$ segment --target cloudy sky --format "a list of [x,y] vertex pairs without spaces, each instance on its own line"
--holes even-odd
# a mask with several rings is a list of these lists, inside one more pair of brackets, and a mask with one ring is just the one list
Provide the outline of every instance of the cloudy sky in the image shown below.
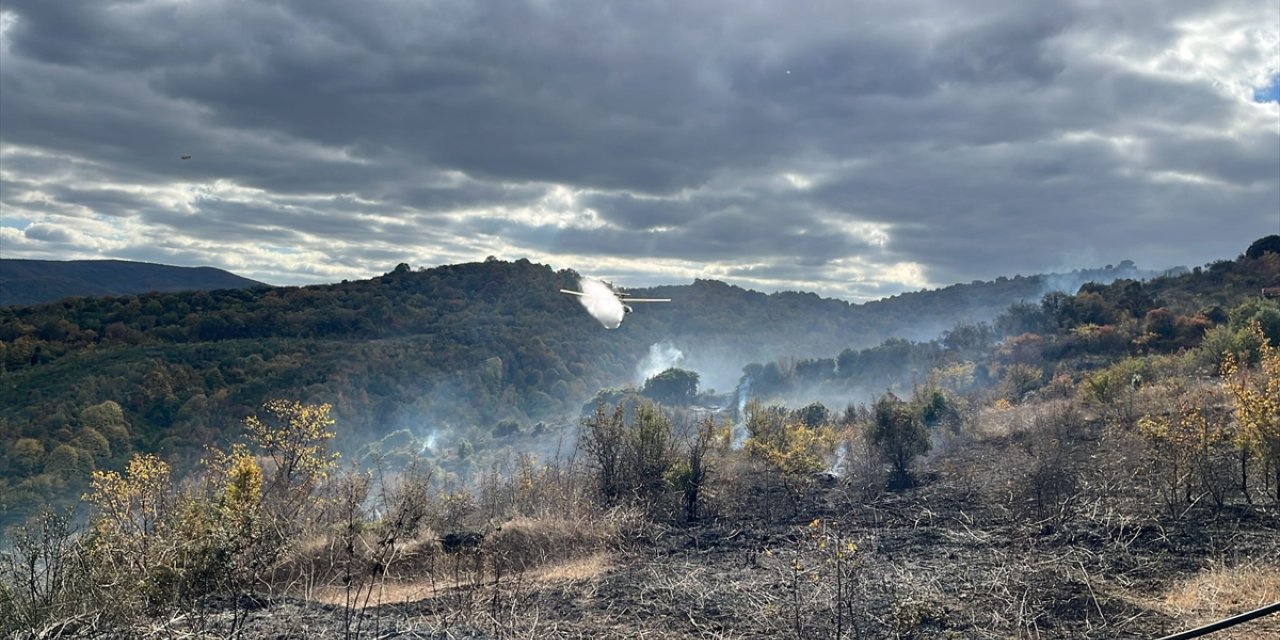
[[413,0],[0,0],[0,253],[7,258],[112,258],[219,267],[274,284],[300,284],[370,277],[406,261],[415,267],[485,259],[528,259],[636,285],[714,278],[761,290],[800,289],[856,300],[975,279],[1132,260],[1149,269],[1235,257],[1255,238],[1280,231],[1280,10],[1275,1],[1052,0],[764,2],[743,0],[662,2]]

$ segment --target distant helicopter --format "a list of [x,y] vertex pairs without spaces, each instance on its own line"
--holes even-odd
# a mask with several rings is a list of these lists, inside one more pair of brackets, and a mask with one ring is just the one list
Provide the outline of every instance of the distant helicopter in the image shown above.
[[192,158],[192,156],[190,155],[184,155],[180,156],[181,161],[182,160],[188,160]]
[[559,289],[561,293],[575,296],[591,315],[601,322],[606,329],[615,329],[619,327],[626,313],[632,312],[631,303],[645,303],[670,302],[671,298],[633,298],[598,280],[584,278],[581,282],[582,291]]

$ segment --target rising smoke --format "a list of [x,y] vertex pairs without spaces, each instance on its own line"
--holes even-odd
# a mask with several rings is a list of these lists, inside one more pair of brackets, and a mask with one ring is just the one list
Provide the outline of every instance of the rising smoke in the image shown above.
[[684,359],[684,353],[670,342],[666,341],[652,344],[647,354],[638,364],[636,370],[639,384],[668,369],[679,366]]
[[421,438],[422,445],[419,451],[419,455],[425,455],[434,451],[436,445],[437,435],[435,431],[429,429],[424,437]]
[[737,416],[732,428],[732,434],[731,445],[732,449],[737,450],[743,447],[748,436],[748,432],[746,426],[746,406],[749,398],[751,383],[750,377],[744,377],[737,390]]
[[610,287],[601,281],[589,278],[582,278],[579,283],[583,296],[577,297],[582,306],[607,329],[615,329],[619,327],[625,314],[625,310],[622,304]]

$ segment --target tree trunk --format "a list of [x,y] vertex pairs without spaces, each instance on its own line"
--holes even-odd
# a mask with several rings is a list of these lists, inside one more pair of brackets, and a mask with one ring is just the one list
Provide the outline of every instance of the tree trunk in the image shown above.
[[1275,478],[1275,493],[1276,503],[1280,505],[1280,464],[1276,464],[1273,470]]
[[1252,504],[1252,500],[1248,488],[1247,464],[1248,458],[1248,449],[1241,449],[1240,466],[1241,469],[1240,488],[1248,504]]

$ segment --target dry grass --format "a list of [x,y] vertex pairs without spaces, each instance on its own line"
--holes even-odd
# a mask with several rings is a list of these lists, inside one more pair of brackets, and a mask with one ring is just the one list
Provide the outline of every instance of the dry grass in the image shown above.
[[1177,584],[1167,592],[1162,601],[1163,607],[1172,614],[1203,613],[1212,617],[1238,614],[1280,600],[1280,565],[1267,564],[1232,567],[1218,567],[1205,570]]
[[[601,576],[611,565],[609,550],[618,540],[621,525],[618,518],[606,517],[591,521],[556,518],[516,518],[489,533],[477,549],[452,554],[443,552],[434,532],[428,530],[419,538],[401,545],[391,561],[385,580],[363,575],[365,588],[373,587],[370,604],[411,602],[435,597],[452,590],[493,584],[496,576],[502,585],[512,580],[527,582],[559,582]],[[339,579],[343,566],[342,558],[333,557],[333,541],[310,540],[298,550],[300,557],[305,553],[310,565],[317,567],[321,578],[308,581],[310,588],[302,597],[327,604],[344,605],[349,594]],[[364,569],[368,559],[361,559],[360,566]],[[368,545],[357,543],[359,550]]]
[[547,564],[564,562],[580,555],[593,553],[602,549],[617,539],[619,535],[619,525],[611,519],[605,518],[590,521],[553,518],[532,519],[528,518],[517,518],[503,524],[500,529],[490,534],[485,540],[484,547],[506,571],[527,571]]
[[[415,582],[408,583],[390,582],[376,588],[370,600],[370,606],[378,606],[384,604],[414,602],[432,597],[445,587],[441,585],[434,586],[429,583]],[[347,591],[338,586],[327,586],[313,591],[307,599],[319,603],[337,606],[346,606]]]
[[1006,437],[1025,432],[1031,427],[1036,416],[1044,411],[1042,403],[1025,403],[1027,404],[993,406],[980,409],[973,433],[980,439],[994,439]]
[[[1228,567],[1222,566],[1206,569],[1170,588],[1157,605],[1168,614],[1183,622],[1186,628],[1191,628],[1258,608],[1280,600],[1280,565],[1267,563]],[[1272,615],[1224,631],[1214,637],[1243,639],[1247,638],[1280,637],[1280,617]]]
[[532,580],[543,582],[567,582],[592,579],[602,576],[614,567],[614,558],[611,553],[601,552],[584,557],[570,560],[565,562],[544,567],[530,576]]
[[[601,552],[545,565],[536,570],[503,579],[502,585],[518,580],[530,585],[569,582],[599,578],[614,567],[614,555],[608,552]],[[391,581],[375,587],[369,605],[413,602],[435,597],[454,589],[474,586],[478,583],[474,576],[457,580],[450,576],[443,576],[434,582],[427,578]],[[308,597],[311,601],[340,606],[344,605],[347,594],[342,586],[330,585],[313,591]],[[492,576],[487,574],[483,582],[486,586],[492,586]]]

